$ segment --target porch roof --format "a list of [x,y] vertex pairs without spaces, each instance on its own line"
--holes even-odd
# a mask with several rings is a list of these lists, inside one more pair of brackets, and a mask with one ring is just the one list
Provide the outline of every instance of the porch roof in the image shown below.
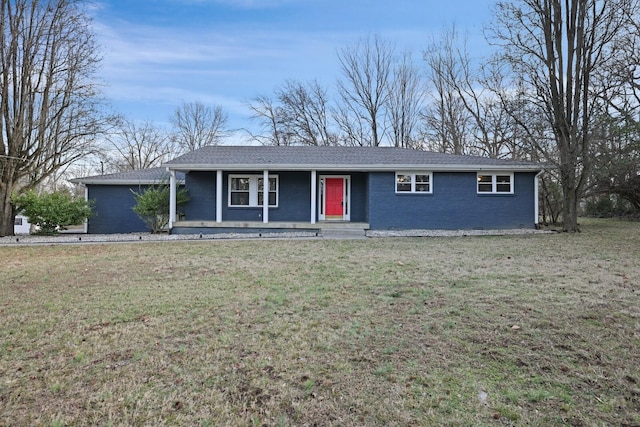
[[[169,182],[170,176],[165,167],[157,167],[146,169],[129,171],[78,178],[71,179],[70,182],[93,185],[151,185],[163,182]],[[180,172],[176,174],[177,181],[184,184],[184,174]]]
[[463,156],[392,147],[280,146],[206,146],[178,157],[164,164],[168,169],[184,171],[193,170],[225,170],[229,171],[280,170],[365,171],[389,171],[427,169],[433,171],[461,171],[508,170],[537,172],[544,168],[541,164],[524,161],[506,160],[475,156]]

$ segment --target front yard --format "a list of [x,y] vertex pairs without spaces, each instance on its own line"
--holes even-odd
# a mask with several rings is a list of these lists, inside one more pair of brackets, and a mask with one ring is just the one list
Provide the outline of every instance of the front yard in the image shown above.
[[640,425],[640,222],[587,221],[582,233],[523,236],[346,240],[264,240],[0,247],[0,426],[133,425],[296,425],[367,425],[563,425]]

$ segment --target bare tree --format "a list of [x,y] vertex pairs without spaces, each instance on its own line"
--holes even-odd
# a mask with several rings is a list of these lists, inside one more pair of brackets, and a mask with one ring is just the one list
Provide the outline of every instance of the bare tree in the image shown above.
[[418,136],[418,125],[424,102],[424,86],[417,68],[414,64],[410,53],[404,53],[401,58],[400,62],[396,64],[393,70],[393,79],[390,85],[386,108],[389,126],[391,133],[392,144],[397,147],[412,148],[417,148],[421,146]]
[[282,106],[276,103],[273,99],[266,96],[259,96],[251,101],[249,108],[254,112],[250,119],[260,122],[260,128],[258,133],[250,133],[250,139],[258,142],[263,145],[272,145],[281,146],[292,145],[293,136],[288,122],[289,120]]
[[163,162],[168,160],[177,153],[177,148],[168,135],[163,131],[154,126],[151,122],[144,122],[139,124],[132,120],[122,119],[113,133],[106,137],[107,146],[102,152],[101,158],[106,167],[105,172],[118,172],[145,169],[159,166]]
[[496,23],[490,30],[490,40],[502,47],[497,59],[508,66],[514,79],[519,81],[526,90],[521,94],[525,100],[544,110],[546,120],[553,133],[558,153],[558,167],[563,196],[563,230],[568,231],[578,231],[578,202],[583,193],[592,165],[593,132],[596,123],[594,119],[599,107],[599,94],[603,90],[596,78],[598,74],[606,75],[608,69],[614,68],[615,61],[619,60],[615,47],[621,43],[623,36],[631,29],[633,18],[637,16],[637,0],[521,0],[517,2],[499,1],[496,8]]
[[427,83],[429,87],[429,92],[428,104],[424,112],[424,122],[425,142],[428,149],[435,151],[457,154],[468,154],[470,145],[471,133],[470,127],[472,119],[460,94],[459,85],[464,78],[456,48],[457,38],[455,30],[445,31],[440,40],[434,40],[424,52],[423,57],[427,66]]
[[443,32],[441,39],[435,41],[424,53],[424,58],[427,64],[430,84],[433,88],[431,108],[427,110],[426,122],[427,128],[436,136],[440,147],[449,148],[454,154],[472,154],[498,158],[513,158],[518,156],[514,123],[503,107],[500,101],[488,87],[488,80],[496,80],[493,75],[486,76],[469,53],[465,38],[460,38],[455,27]]
[[0,235],[13,235],[14,211],[10,200],[12,195],[34,187],[60,169],[92,151],[95,135],[100,132],[104,121],[100,111],[94,75],[99,59],[90,20],[77,0],[34,1],[30,0],[0,0],[1,13],[0,20],[0,156]]
[[334,111],[335,119],[342,132],[346,135],[346,140],[357,145],[366,145],[377,146],[382,143],[385,135],[384,120],[384,108],[389,96],[389,86],[392,75],[394,50],[393,46],[378,36],[374,36],[360,41],[356,45],[344,48],[337,53],[344,79],[338,81],[338,87],[340,102],[340,106]]
[[276,91],[276,96],[281,105],[282,121],[291,135],[295,144],[319,146],[324,145],[335,145],[336,137],[330,130],[328,110],[328,98],[327,91],[316,81],[306,84],[294,81],[288,81],[283,88]]
[[335,107],[332,112],[332,115],[336,124],[340,131],[337,137],[338,145],[349,146],[363,146],[368,145],[371,140],[371,129],[367,120],[360,115],[356,106],[342,103]]
[[609,199],[617,202],[612,208],[620,213],[626,201],[630,211],[640,212],[640,17],[630,8],[628,17],[629,25],[614,47],[616,60],[612,62],[612,67],[596,74],[601,87],[606,88],[600,93],[603,101],[602,122],[598,127],[599,141],[596,142],[594,165],[590,187],[586,189],[587,196],[591,195],[603,199]]
[[184,103],[180,107],[175,110],[174,114],[170,119],[174,129],[172,137],[182,152],[192,151],[203,146],[216,145],[220,143],[227,133],[226,127],[228,120],[228,116],[220,106],[208,106],[198,101],[194,102]]

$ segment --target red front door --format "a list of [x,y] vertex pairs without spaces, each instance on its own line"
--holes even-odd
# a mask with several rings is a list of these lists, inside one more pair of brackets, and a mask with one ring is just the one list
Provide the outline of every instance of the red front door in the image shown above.
[[344,210],[343,208],[344,202],[344,178],[326,178],[326,198],[325,202],[326,206],[326,217],[334,219],[342,219]]

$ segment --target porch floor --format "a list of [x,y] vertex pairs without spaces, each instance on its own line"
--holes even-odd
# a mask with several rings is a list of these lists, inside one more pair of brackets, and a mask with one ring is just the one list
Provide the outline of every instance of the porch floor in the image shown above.
[[263,231],[267,232],[271,231],[312,230],[320,232],[322,235],[332,233],[360,233],[363,235],[370,227],[369,223],[359,222],[333,221],[320,221],[315,223],[307,222],[273,222],[265,223],[258,221],[225,221],[221,222],[211,221],[178,221],[173,224],[172,233],[179,234],[183,234],[189,230],[197,231],[199,233],[216,233],[234,230],[243,232],[256,231],[258,232]]

